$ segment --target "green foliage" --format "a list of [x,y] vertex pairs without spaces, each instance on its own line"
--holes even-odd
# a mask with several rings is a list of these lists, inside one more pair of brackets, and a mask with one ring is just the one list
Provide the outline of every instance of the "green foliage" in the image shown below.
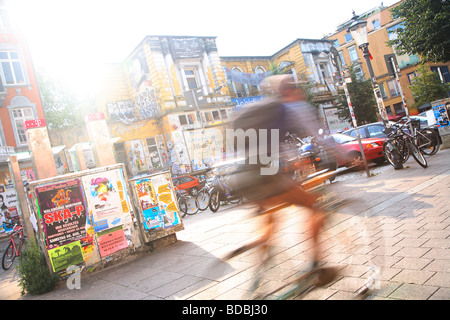
[[446,98],[450,89],[449,84],[445,84],[441,82],[437,74],[429,69],[426,65],[421,64],[416,70],[417,76],[414,78],[410,88],[416,101],[416,102],[413,106],[417,107],[422,105],[428,102],[431,102],[442,98]]
[[446,62],[450,60],[450,2],[437,0],[406,0],[396,7],[391,9],[391,14],[394,19],[404,19],[404,29],[397,29],[398,37],[397,39],[389,41],[387,45],[394,46],[402,53],[419,55],[425,61],[436,62]]
[[[375,122],[378,120],[377,113],[377,106],[373,91],[373,87],[370,79],[359,78],[356,74],[353,65],[349,67],[352,83],[348,83],[347,85],[356,120],[358,125]],[[338,110],[338,115],[343,119],[351,121],[351,117],[348,106],[347,100],[343,91],[338,100],[337,104]]]
[[35,240],[33,241],[28,241],[22,251],[20,256],[18,258],[19,265],[16,267],[20,276],[19,285],[22,289],[22,295],[26,293],[33,294],[42,294],[51,291],[55,286],[59,279],[58,275],[53,273],[51,274],[49,270],[44,256],[40,249],[40,247]]
[[60,129],[80,126],[83,125],[83,115],[80,109],[81,109],[80,103],[74,93],[72,92],[59,81],[50,78],[49,76],[42,72],[38,72],[37,75],[42,104],[45,115],[46,122],[50,129]]

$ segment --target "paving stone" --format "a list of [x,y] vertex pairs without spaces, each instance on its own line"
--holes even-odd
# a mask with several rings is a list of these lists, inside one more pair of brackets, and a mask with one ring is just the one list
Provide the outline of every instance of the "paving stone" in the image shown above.
[[390,280],[404,283],[423,284],[432,277],[435,273],[435,272],[422,271],[412,270],[403,270]]
[[390,298],[406,300],[425,300],[431,297],[439,288],[434,286],[428,286],[413,284],[403,284],[388,296]]

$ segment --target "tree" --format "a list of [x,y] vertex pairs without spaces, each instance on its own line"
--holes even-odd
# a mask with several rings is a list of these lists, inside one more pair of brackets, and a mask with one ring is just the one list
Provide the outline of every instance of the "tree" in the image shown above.
[[[377,106],[374,95],[372,84],[370,79],[365,79],[362,77],[357,76],[356,72],[352,64],[349,69],[352,82],[347,84],[347,86],[351,101],[354,111],[358,126],[359,125],[378,121],[377,112]],[[351,121],[351,117],[344,91],[338,98],[337,104],[339,117]]]
[[447,97],[450,88],[449,84],[445,84],[441,82],[437,74],[429,69],[426,65],[421,64],[416,70],[417,76],[413,78],[413,81],[410,87],[416,102],[413,106],[418,107],[428,102],[431,102],[443,98]]
[[81,103],[74,93],[72,92],[59,81],[52,79],[48,75],[41,71],[37,72],[38,85],[41,95],[41,100],[47,125],[48,125],[49,129],[60,129],[74,127],[83,125],[83,114],[81,111]]
[[393,46],[402,54],[416,54],[421,56],[422,60],[436,63],[439,62],[446,62],[450,60],[450,23],[450,2],[445,0],[406,0],[398,6],[390,10],[393,18],[396,19],[401,18],[404,22],[403,27],[396,30],[398,37],[388,42],[388,45]]

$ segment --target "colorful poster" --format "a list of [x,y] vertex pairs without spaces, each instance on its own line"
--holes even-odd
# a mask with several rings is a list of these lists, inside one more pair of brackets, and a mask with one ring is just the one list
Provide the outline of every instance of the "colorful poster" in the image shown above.
[[146,230],[160,228],[170,228],[180,223],[179,217],[175,203],[176,199],[172,191],[169,186],[170,176],[168,173],[165,173],[142,179],[136,181],[136,189],[143,214],[144,220],[144,226]]
[[59,246],[66,243],[86,237],[86,210],[79,179],[36,188],[36,195],[42,218],[47,245],[50,247]]
[[65,270],[72,265],[78,265],[84,263],[83,255],[82,253],[80,241],[76,241],[71,243],[61,246],[55,248],[48,251],[49,256],[54,272],[57,272]]
[[0,233],[13,231],[12,228],[4,227],[3,222],[8,221],[15,222],[14,219],[18,218],[17,209],[17,201],[15,189],[8,189],[2,188],[0,191]]
[[114,228],[104,231],[97,233],[97,242],[101,257],[105,257],[112,254],[117,251],[128,247],[128,243],[122,226]]
[[122,225],[131,221],[130,207],[126,190],[125,182],[120,169],[95,174],[82,177],[89,209],[92,213],[93,223],[96,232],[117,226]]
[[144,227],[146,230],[158,228],[163,227],[162,220],[160,216],[160,211],[158,205],[158,201],[154,190],[151,181],[148,179],[141,179],[136,181],[135,187],[138,195],[138,200],[144,216]]

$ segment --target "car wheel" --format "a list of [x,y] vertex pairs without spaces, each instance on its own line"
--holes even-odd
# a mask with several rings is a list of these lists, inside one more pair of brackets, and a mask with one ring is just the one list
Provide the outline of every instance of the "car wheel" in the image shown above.
[[359,152],[351,152],[348,156],[348,161],[346,166],[349,168],[349,167],[353,167],[357,170],[361,170],[364,166],[361,153]]

